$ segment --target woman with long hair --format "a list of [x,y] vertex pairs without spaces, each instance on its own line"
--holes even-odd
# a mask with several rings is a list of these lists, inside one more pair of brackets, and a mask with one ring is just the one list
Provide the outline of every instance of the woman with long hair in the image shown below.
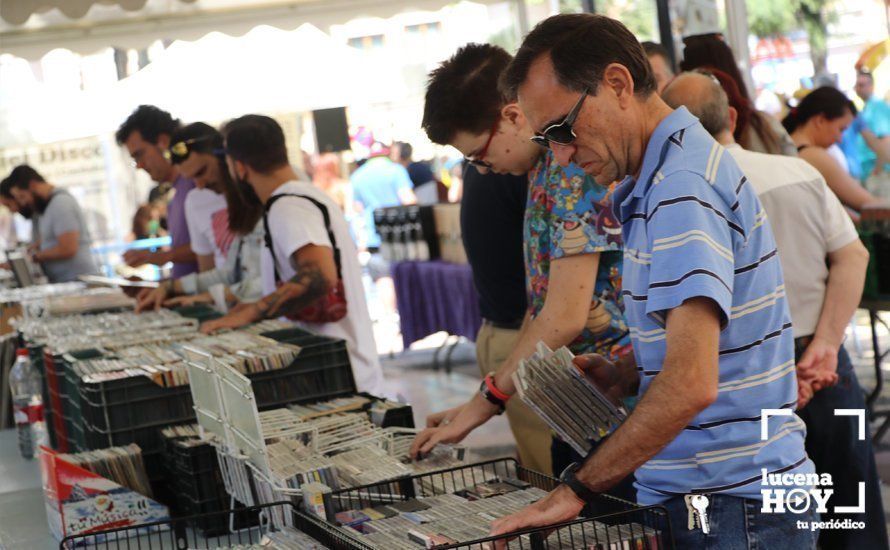
[[745,128],[735,134],[735,139],[744,149],[757,152],[793,156],[797,155],[795,146],[789,135],[775,118],[754,108],[752,101],[730,47],[717,35],[709,34],[685,38],[684,58],[680,65],[682,71],[692,71],[698,69],[715,69],[722,72],[733,80],[738,91],[737,104],[732,104],[741,116],[744,109],[746,121]]
[[817,169],[844,205],[853,210],[860,211],[865,204],[880,201],[855,180],[826,150],[840,140],[844,131],[852,122],[858,111],[851,100],[836,88],[826,86],[817,89],[806,95],[796,107],[792,108],[782,122],[797,147],[799,155]]

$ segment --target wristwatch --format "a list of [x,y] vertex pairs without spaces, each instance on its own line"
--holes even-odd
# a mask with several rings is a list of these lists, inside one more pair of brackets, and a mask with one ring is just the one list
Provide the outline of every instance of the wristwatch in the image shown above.
[[480,386],[479,392],[486,400],[498,407],[498,411],[497,414],[503,414],[507,400],[510,397],[499,391],[494,384],[493,377],[493,373],[489,373],[483,380]]
[[576,473],[581,467],[583,463],[575,462],[566,467],[561,474],[559,479],[560,483],[570,488],[578,498],[585,502],[589,502],[593,501],[597,494],[591,490],[576,477]]

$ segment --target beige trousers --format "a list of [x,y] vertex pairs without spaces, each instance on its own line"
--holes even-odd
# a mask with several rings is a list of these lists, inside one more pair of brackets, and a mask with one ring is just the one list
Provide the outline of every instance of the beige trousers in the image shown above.
[[[551,456],[551,433],[545,422],[523,403],[518,396],[507,401],[506,413],[510,426],[516,440],[521,462],[526,468],[547,474],[552,473]],[[476,351],[478,364],[482,375],[497,370],[514,349],[519,330],[496,328],[486,323],[481,327],[476,340]]]

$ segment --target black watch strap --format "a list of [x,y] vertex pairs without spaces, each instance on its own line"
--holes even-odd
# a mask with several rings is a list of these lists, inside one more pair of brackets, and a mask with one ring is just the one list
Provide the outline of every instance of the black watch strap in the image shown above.
[[495,405],[499,408],[497,415],[498,414],[502,414],[505,410],[505,403],[491,392],[487,385],[485,380],[483,380],[480,386],[479,392],[486,400]]
[[559,478],[560,482],[570,488],[578,498],[586,502],[592,502],[597,494],[591,490],[576,477],[576,472],[583,464],[575,462],[569,465],[562,473]]

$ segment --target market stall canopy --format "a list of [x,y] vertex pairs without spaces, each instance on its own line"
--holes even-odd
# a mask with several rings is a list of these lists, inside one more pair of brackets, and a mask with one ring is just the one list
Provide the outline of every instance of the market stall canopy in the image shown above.
[[258,25],[272,25],[280,29],[292,30],[307,22],[325,31],[331,26],[362,17],[388,18],[407,11],[437,10],[454,2],[447,0],[264,0],[260,2],[248,0],[2,0],[0,4],[0,52],[34,60],[57,48],[64,48],[80,54],[90,54],[107,47],[142,49],[157,40],[197,40],[213,30],[231,36],[242,36]]
[[214,123],[249,112],[303,112],[330,107],[362,105],[400,99],[404,93],[403,80],[397,66],[384,64],[366,53],[344,45],[307,23],[293,32],[261,25],[239,38],[213,32],[194,42],[176,41],[159,58],[135,74],[101,90],[85,91],[56,88],[34,81],[24,88],[1,89],[0,148],[31,142],[43,143],[112,132],[138,104],[156,104],[178,116],[187,116],[186,122],[201,120]]

